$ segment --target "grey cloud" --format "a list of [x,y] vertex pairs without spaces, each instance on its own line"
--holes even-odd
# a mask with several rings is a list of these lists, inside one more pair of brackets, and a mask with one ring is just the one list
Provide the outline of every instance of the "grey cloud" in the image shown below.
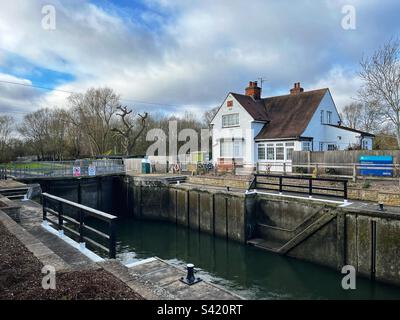
[[[321,85],[333,86],[341,106],[353,95],[358,80],[353,76],[362,53],[367,53],[392,33],[398,33],[400,24],[394,13],[400,9],[398,1],[343,0],[261,1],[183,1],[145,0],[153,12],[128,18],[119,11],[105,11],[83,0],[63,1],[17,1],[12,4],[4,3],[0,4],[0,46],[21,55],[36,65],[74,74],[77,80],[61,87],[74,91],[82,91],[91,86],[111,86],[125,98],[190,106],[203,107],[218,105],[229,90],[242,92],[247,82],[263,75],[269,80],[265,85],[265,95],[286,93],[294,81],[301,81],[307,90]],[[53,3],[57,10],[57,30],[49,32],[40,28],[40,7],[48,2]],[[344,4],[353,4],[357,11],[357,31],[346,31],[341,28],[341,9]],[[48,104],[62,104],[65,98],[55,93],[43,97]],[[166,105],[165,110],[181,112],[180,108]],[[154,105],[149,106],[151,110],[161,108]],[[156,25],[153,29],[149,27],[152,20]],[[143,25],[142,20],[149,22]]]

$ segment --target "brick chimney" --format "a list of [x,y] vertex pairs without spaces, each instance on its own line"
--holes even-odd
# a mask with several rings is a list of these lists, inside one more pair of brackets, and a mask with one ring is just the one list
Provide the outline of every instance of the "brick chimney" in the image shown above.
[[294,83],[294,87],[290,90],[290,94],[298,94],[304,92],[304,90],[302,87],[301,89],[300,82],[296,82],[298,83]]
[[247,96],[251,96],[252,97],[256,100],[260,100],[261,98],[261,88],[257,86],[257,81],[250,81],[249,84],[250,85],[246,88],[245,93]]

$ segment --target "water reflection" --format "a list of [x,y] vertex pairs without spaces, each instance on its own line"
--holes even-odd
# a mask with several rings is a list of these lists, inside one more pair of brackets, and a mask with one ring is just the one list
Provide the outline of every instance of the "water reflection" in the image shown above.
[[250,246],[246,246],[168,223],[148,221],[129,220],[120,221],[118,227],[118,258],[125,263],[129,263],[150,257],[157,256],[172,263],[183,266],[187,263],[194,263],[202,277],[237,293],[247,298],[260,299],[400,299],[400,288],[374,283],[365,279],[357,278],[357,290],[351,291],[346,291],[341,288],[342,275],[338,272],[327,268],[266,252]]

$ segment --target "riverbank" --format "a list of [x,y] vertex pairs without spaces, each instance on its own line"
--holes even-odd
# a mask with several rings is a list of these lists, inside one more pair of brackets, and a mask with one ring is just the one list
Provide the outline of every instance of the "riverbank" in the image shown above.
[[42,288],[42,281],[44,274],[40,273],[44,265],[10,232],[0,221],[0,299],[5,300],[41,300],[45,299],[64,300],[111,300],[140,300],[144,299],[121,281],[108,272],[101,268],[89,270],[63,271],[56,272],[56,290],[46,290]]

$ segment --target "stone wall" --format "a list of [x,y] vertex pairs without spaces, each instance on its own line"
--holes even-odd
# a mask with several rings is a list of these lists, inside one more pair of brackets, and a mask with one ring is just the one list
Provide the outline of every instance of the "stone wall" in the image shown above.
[[216,177],[202,176],[190,176],[187,178],[187,182],[198,185],[204,185],[222,187],[227,187],[234,188],[243,189],[247,190],[249,188],[251,181],[250,179],[242,178],[237,177],[237,178]]
[[400,194],[397,192],[393,192],[380,190],[357,188],[352,187],[348,189],[348,198],[350,199],[364,201],[381,202],[386,205],[395,206],[400,206]]

